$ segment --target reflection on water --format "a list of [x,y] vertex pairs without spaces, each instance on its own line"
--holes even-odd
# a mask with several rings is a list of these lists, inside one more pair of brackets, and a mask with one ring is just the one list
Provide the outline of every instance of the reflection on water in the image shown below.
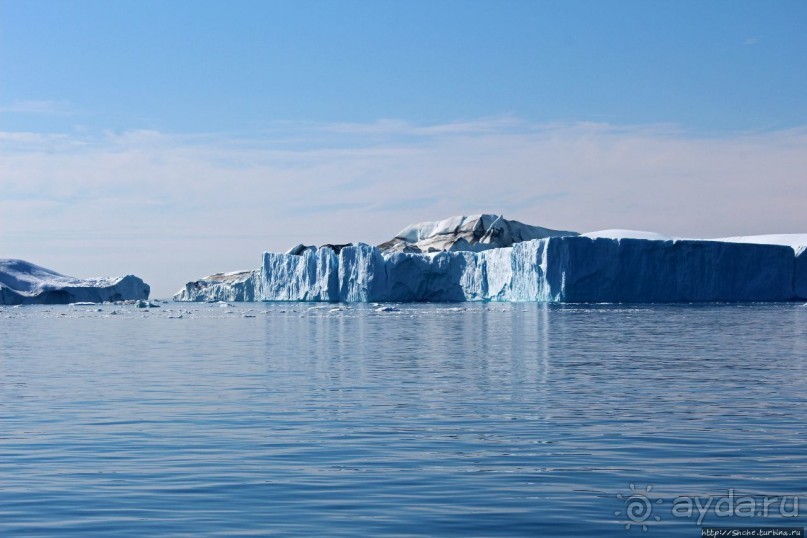
[[[277,533],[282,535],[625,536],[624,502],[616,497],[651,484],[655,514],[646,536],[698,536],[696,522],[670,515],[673,497],[726,494],[728,488],[754,495],[806,495],[807,464],[804,385],[807,354],[807,309],[799,305],[591,306],[518,304],[402,305],[399,312],[378,312],[370,304],[338,309],[333,305],[167,305],[147,313],[132,307],[30,307],[0,311],[0,534],[95,535]],[[807,518],[726,520],[714,517],[709,524],[803,524]]]

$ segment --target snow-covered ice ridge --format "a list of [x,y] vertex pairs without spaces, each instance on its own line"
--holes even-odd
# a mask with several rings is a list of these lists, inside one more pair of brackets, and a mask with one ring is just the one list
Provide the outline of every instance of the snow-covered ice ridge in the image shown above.
[[105,277],[82,279],[67,276],[22,260],[14,259],[0,259],[0,304],[7,305],[30,304],[66,304],[80,302],[98,302],[148,299],[150,288],[144,281],[133,275],[118,277]]
[[513,244],[529,240],[560,236],[576,236],[576,232],[554,230],[537,226],[528,225],[514,220],[507,220],[498,215],[488,214],[467,216],[458,216],[435,222],[423,222],[407,226],[391,240],[378,246],[383,253],[403,252],[420,253],[450,251],[479,251],[512,246]]
[[[219,275],[191,283],[174,296],[177,301],[341,301],[346,302],[477,301],[612,302],[769,301],[807,300],[807,253],[793,236],[778,236],[781,244],[756,244],[752,241],[716,240],[676,240],[652,233],[611,230],[578,236],[560,235],[517,241],[509,246],[478,251],[474,249],[418,253],[386,248],[390,242],[377,247],[360,243],[341,247],[296,247],[287,253],[264,253],[261,267],[254,271]],[[398,235],[414,244],[430,237]]]

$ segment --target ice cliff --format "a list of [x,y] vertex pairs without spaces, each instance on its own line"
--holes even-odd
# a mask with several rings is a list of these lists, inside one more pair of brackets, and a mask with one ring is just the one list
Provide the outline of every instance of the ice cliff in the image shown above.
[[0,304],[8,305],[29,304],[66,304],[74,302],[95,302],[148,299],[150,288],[140,278],[130,275],[122,277],[81,279],[73,278],[22,260],[14,259],[0,259]]
[[791,247],[795,251],[796,259],[794,273],[794,292],[797,299],[807,299],[807,234],[775,234],[773,235],[766,235],[739,237],[732,237],[719,239],[719,241],[760,244],[769,244],[787,246]]
[[[486,249],[481,239],[494,236],[488,233],[493,223],[505,220],[484,216],[449,218],[450,226],[415,225],[406,229],[394,239],[377,247],[359,243],[345,246],[307,247],[300,245],[286,253],[264,253],[261,267],[254,271],[209,277],[189,284],[175,295],[175,300],[194,301],[229,300],[262,301],[342,301],[347,302],[472,301],[615,302],[766,301],[786,301],[807,298],[807,253],[793,244],[758,244],[754,241],[712,240],[674,240],[657,234],[612,230],[580,236],[539,228],[557,234],[534,239],[503,224],[497,240],[511,245]],[[439,244],[444,250],[433,251]]]

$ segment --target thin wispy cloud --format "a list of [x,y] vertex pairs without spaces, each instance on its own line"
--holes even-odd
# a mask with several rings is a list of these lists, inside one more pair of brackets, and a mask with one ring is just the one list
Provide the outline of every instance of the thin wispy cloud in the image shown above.
[[70,103],[65,101],[43,100],[16,100],[7,104],[0,104],[0,113],[15,114],[59,115],[74,114],[75,110]]
[[386,119],[371,123],[342,123],[332,124],[322,123],[309,125],[310,130],[356,135],[380,135],[426,137],[442,135],[476,135],[514,129],[528,126],[529,123],[511,116],[497,116],[470,121],[459,121],[439,124],[421,125],[402,120]]

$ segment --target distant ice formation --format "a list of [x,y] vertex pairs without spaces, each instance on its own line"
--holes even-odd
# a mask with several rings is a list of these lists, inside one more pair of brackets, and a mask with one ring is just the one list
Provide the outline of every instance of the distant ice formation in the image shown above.
[[8,305],[29,304],[64,304],[84,302],[99,303],[97,302],[148,299],[150,287],[136,276],[130,275],[124,277],[79,279],[67,276],[22,260],[14,259],[0,259],[0,304]]
[[337,301],[344,302],[477,301],[613,302],[771,301],[807,300],[807,235],[780,236],[774,245],[756,237],[713,240],[674,239],[650,232],[608,230],[579,236],[573,232],[561,232],[505,220],[495,215],[477,215],[409,226],[393,239],[377,247],[361,244],[315,247],[298,245],[286,253],[264,253],[261,267],[255,271],[214,275],[188,284],[173,297],[179,301]]

